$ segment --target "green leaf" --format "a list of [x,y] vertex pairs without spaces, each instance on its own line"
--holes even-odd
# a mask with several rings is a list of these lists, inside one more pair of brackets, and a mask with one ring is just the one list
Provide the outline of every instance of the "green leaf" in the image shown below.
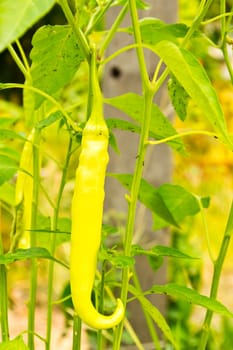
[[[130,117],[140,125],[142,121],[144,100],[143,97],[133,93],[126,93],[128,94],[121,95],[116,97],[105,99],[105,103],[110,105],[120,110],[126,114]],[[153,104],[152,109],[151,121],[150,128],[150,135],[156,139],[161,139],[177,134],[176,130],[173,127],[167,118],[163,114],[160,110],[157,105]],[[178,139],[167,142],[168,144],[176,150],[184,153],[184,145],[182,141]]]
[[38,128],[42,129],[47,127],[51,125],[62,118],[63,114],[59,111],[54,111],[56,112],[51,113],[48,117],[42,120],[37,123],[37,128]]
[[[183,38],[187,32],[188,31],[188,27],[184,24],[180,23],[172,24],[167,24],[159,19],[157,18],[143,18],[140,22],[140,26],[142,41],[147,44],[154,45],[163,40],[168,40],[176,43],[178,38]],[[133,33],[133,32],[132,28],[128,28],[129,33]]]
[[168,89],[169,95],[171,99],[172,104],[179,118],[183,121],[186,119],[187,113],[187,109],[189,98],[189,96],[183,87],[174,76],[168,81]]
[[[56,25],[54,26],[48,25],[40,28],[33,37],[32,42],[33,47],[30,56],[32,60],[31,73],[33,86],[53,96],[70,81],[79,68],[80,64],[83,60],[83,55],[77,44],[74,34],[69,26]],[[35,108],[38,108],[43,101],[44,97],[37,94],[35,96]]]
[[16,251],[0,255],[0,264],[4,264],[4,265],[12,263],[16,261],[20,261],[28,259],[41,258],[50,259],[63,265],[64,265],[62,262],[56,259],[51,255],[47,249],[40,247],[31,247],[33,248],[25,249],[17,249]]
[[15,187],[11,184],[6,182],[1,186],[0,187],[0,200],[8,204],[9,205],[14,206],[15,204]]
[[[178,224],[173,217],[169,210],[166,206],[162,199],[158,194],[156,189],[145,180],[143,179],[142,178],[139,193],[139,200],[149,209],[153,212],[154,212],[168,223],[177,227],[178,227]],[[129,190],[131,189],[132,179],[133,176],[130,174],[108,174],[111,176],[115,178],[125,187]]]
[[133,132],[136,133],[140,133],[141,128],[139,126],[132,123],[126,120],[121,119],[117,118],[109,118],[105,120],[110,130],[111,129],[116,129]]
[[0,5],[0,52],[4,50],[7,46],[13,42],[25,33],[30,27],[50,10],[55,3],[55,0],[16,0],[18,1],[1,0]]
[[159,328],[167,339],[169,340],[174,347],[174,349],[178,350],[180,349],[178,344],[177,343],[174,338],[171,330],[165,319],[158,309],[144,296],[143,295],[138,293],[137,289],[130,285],[129,289],[132,294],[136,296],[136,297],[142,305],[143,309],[144,310],[148,313]]
[[[21,156],[18,150],[15,149],[7,146],[4,144],[0,144],[0,155],[4,155],[10,158],[18,163],[20,160],[20,156]],[[24,137],[23,139],[25,140]]]
[[40,227],[40,229],[35,230],[35,233],[37,233],[37,237],[38,243],[40,246],[45,248],[48,247],[49,243],[51,242],[52,236],[56,234],[56,246],[58,246],[61,244],[70,240],[71,224],[71,220],[68,218],[59,218],[58,220],[57,227],[56,231],[51,231],[51,224],[50,219],[51,218],[40,215],[39,217],[38,215],[38,227]]
[[232,318],[233,317],[233,313],[228,310],[225,306],[218,301],[209,297],[200,294],[196,291],[190,288],[188,288],[184,286],[173,283],[168,283],[170,284],[162,285],[154,285],[148,292],[148,294],[154,293],[159,294],[165,294],[175,298],[181,299],[193,304],[201,306],[223,316],[231,317]]
[[11,179],[14,175],[18,169],[17,163],[11,158],[5,155],[0,154],[0,186],[5,182]]
[[7,341],[0,344],[0,350],[29,350],[29,349],[25,344],[22,338],[22,336],[18,336],[18,337],[12,340]]
[[0,141],[8,140],[12,140],[17,139],[25,140],[25,138],[21,135],[20,134],[15,132],[15,131],[8,129],[0,129]]
[[[157,229],[168,226],[168,224],[178,227],[180,222],[187,216],[191,216],[197,214],[200,210],[197,198],[190,193],[182,187],[177,185],[169,184],[164,184],[157,188],[156,188],[144,179],[142,179],[139,191],[139,195],[138,199],[149,209],[160,219],[162,219],[162,221],[158,223],[161,225],[154,225],[154,229]],[[125,187],[129,190],[131,189],[133,175],[129,174],[108,174],[115,178]]]
[[206,72],[197,59],[188,51],[175,45],[174,43],[164,40],[151,47],[156,54],[161,57],[173,74],[189,95],[203,112],[215,130],[219,133],[219,137],[233,150],[233,145],[228,133],[223,112],[216,93],[210,81]]
[[167,257],[183,259],[198,259],[196,258],[191,256],[185,253],[184,253],[177,249],[172,247],[166,246],[157,245],[150,249],[145,249],[141,247],[138,245],[133,245],[131,249],[131,252],[132,256],[138,255],[142,255],[158,257]]

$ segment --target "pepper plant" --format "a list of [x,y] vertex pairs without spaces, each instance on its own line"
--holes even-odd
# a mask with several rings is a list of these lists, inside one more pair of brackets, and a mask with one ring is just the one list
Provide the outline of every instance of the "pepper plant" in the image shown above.
[[[184,139],[192,135],[201,135],[207,138],[212,138],[229,150],[233,151],[233,143],[218,96],[208,75],[193,49],[193,40],[221,50],[231,83],[233,74],[230,52],[233,8],[226,0],[219,0],[219,13],[210,19],[207,15],[214,0],[201,0],[195,17],[190,25],[179,23],[168,24],[157,18],[147,17],[146,12],[148,5],[142,0],[105,0],[101,1],[75,0],[19,0],[13,3],[8,0],[2,0],[0,4],[0,52],[7,50],[24,78],[22,83],[0,81],[1,92],[18,88],[22,93],[22,107],[16,119],[10,113],[0,118],[0,188],[1,210],[11,215],[12,222],[8,245],[0,236],[0,285],[1,349],[35,349],[35,339],[39,338],[46,350],[51,349],[52,325],[54,303],[62,305],[67,299],[72,300],[73,349],[81,349],[82,340],[81,336],[82,322],[90,327],[96,336],[96,348],[119,350],[125,344],[126,334],[137,349],[144,349],[144,345],[131,326],[128,305],[131,300],[137,299],[143,310],[150,335],[153,349],[183,349],[184,345],[167,318],[146,297],[151,294],[164,294],[173,299],[202,307],[207,312],[200,329],[195,349],[207,349],[213,313],[232,319],[233,312],[217,300],[217,296],[221,273],[233,230],[233,207],[229,202],[229,214],[225,216],[226,227],[216,260],[211,256],[213,267],[213,275],[210,280],[210,294],[206,295],[186,284],[179,284],[171,280],[165,285],[154,284],[147,290],[142,290],[135,268],[135,256],[144,255],[151,259],[162,259],[169,256],[175,266],[177,260],[194,260],[198,258],[172,246],[155,245],[148,248],[133,244],[138,203],[142,203],[153,215],[156,227],[154,235],[156,242],[156,229],[165,228],[181,231],[186,217],[198,215],[203,218],[204,225],[203,232],[208,236],[208,225],[205,219],[205,213],[209,205],[209,193],[202,196],[193,193],[188,189],[174,183],[154,187],[145,178],[144,166],[148,149],[164,143],[174,152],[185,158],[187,154]],[[119,227],[102,223],[105,180],[109,146],[117,151],[117,144],[114,134],[115,129],[138,133],[139,139],[133,174],[108,174],[119,182],[126,190],[127,211],[124,231],[121,236]],[[15,338],[11,338],[8,316],[9,298],[7,286],[8,268],[16,262],[30,260],[28,316],[28,328]],[[123,95],[106,98],[101,89],[101,74],[108,63],[128,50],[133,50],[137,59],[142,85],[141,95],[130,92]],[[204,120],[208,121],[209,129],[176,130],[164,113],[154,101],[165,82],[175,111],[184,124],[188,118],[187,108],[190,101],[198,107]],[[47,333],[38,335],[35,325],[38,278],[41,272],[38,267],[38,260],[45,262],[47,269]],[[54,283],[56,276],[56,265],[70,272],[71,294],[60,300],[54,300]],[[60,176],[56,183],[56,196],[45,185],[43,172],[49,162],[56,164]],[[127,32],[134,42],[109,55],[108,49],[116,33]],[[37,25],[57,5],[63,16],[63,24]],[[112,106],[128,116],[129,120],[105,118],[104,104]],[[221,29],[218,41],[214,42],[205,32],[205,26],[216,21]],[[153,76],[148,73],[145,56],[146,49],[159,58]],[[104,19],[109,10],[115,6],[118,10],[115,20],[107,31],[104,27]],[[28,55],[25,50],[22,38],[29,29],[33,30],[32,47]],[[62,156],[56,151],[57,142],[48,141],[50,132],[62,137]],[[105,242],[112,232],[119,237],[116,245],[109,247]],[[60,247],[64,244],[71,245],[71,255],[61,254]],[[76,82],[87,76],[87,91]],[[130,15],[131,25],[124,28],[122,24],[126,15]],[[74,189],[70,195],[66,185],[71,182]],[[53,183],[53,174],[48,172],[48,176]],[[143,19],[138,17],[142,9],[144,14]],[[72,210],[64,210],[64,198],[67,207]],[[158,327],[161,335],[156,334]]]

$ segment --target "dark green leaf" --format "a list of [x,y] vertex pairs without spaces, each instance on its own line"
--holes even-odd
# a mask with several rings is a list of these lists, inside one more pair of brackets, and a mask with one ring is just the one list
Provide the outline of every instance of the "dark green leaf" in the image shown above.
[[106,119],[107,124],[110,130],[111,129],[117,129],[121,130],[134,132],[139,133],[140,133],[141,128],[139,126],[132,123],[126,120],[121,119],[117,118],[110,118]]
[[[83,60],[83,57],[81,51],[78,46],[74,34],[69,26],[54,25],[56,26],[47,25],[40,28],[35,34],[32,41],[33,47],[30,56],[32,60],[31,73],[33,86],[53,96],[70,81],[79,68],[80,64]],[[35,94],[35,108],[38,108],[45,98],[41,95]]]
[[[140,189],[139,192],[139,200],[148,208],[153,212],[154,212],[159,216],[163,218],[168,223],[177,227],[178,225],[168,208],[166,206],[161,197],[157,192],[157,189],[155,188],[142,178]],[[132,175],[128,174],[111,174],[109,175],[115,178],[125,187],[129,190],[130,190],[132,182]]]
[[17,39],[23,34],[37,21],[49,11],[55,3],[55,0],[16,0],[18,1],[1,0],[0,5],[0,52],[4,50],[6,47]]
[[[123,95],[107,99],[105,99],[105,103],[109,104],[125,113],[140,125],[141,125],[143,113],[143,107],[144,101],[143,97],[133,93],[128,93]],[[151,121],[150,126],[150,135],[154,138],[159,140],[173,135],[177,134],[176,130],[173,127],[167,118],[161,112],[157,105],[153,104],[152,109]],[[182,141],[178,139],[168,142],[169,145],[180,152],[184,152],[185,149]]]
[[151,288],[148,292],[148,294],[154,293],[159,294],[165,294],[175,298],[181,299],[193,304],[201,306],[214,312],[221,315],[229,317],[233,317],[233,313],[228,310],[225,306],[218,301],[209,297],[200,294],[196,291],[185,286],[180,285],[173,283],[168,283],[170,284],[162,285],[156,285]]
[[11,158],[5,155],[1,155],[0,153],[0,186],[5,182],[11,179],[14,175],[18,169],[17,163]]
[[179,118],[183,121],[186,119],[187,113],[187,109],[189,98],[189,97],[182,85],[181,85],[175,77],[173,77],[169,79],[168,84],[168,91],[174,108]]
[[[158,217],[162,220],[163,225],[159,228],[156,224],[154,227],[156,229],[167,226],[167,224],[173,225],[178,227],[180,222],[187,216],[191,216],[197,214],[200,210],[197,198],[187,191],[183,187],[171,184],[164,184],[157,188],[156,188],[144,179],[142,178],[139,193],[139,200]],[[132,180],[133,176],[130,174],[108,174],[115,178],[125,187],[129,190],[131,189]]]

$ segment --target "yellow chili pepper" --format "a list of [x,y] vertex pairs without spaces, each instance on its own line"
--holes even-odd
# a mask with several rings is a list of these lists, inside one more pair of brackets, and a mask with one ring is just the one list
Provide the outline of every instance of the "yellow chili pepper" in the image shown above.
[[25,249],[30,247],[30,237],[31,215],[31,210],[33,194],[33,179],[32,175],[33,169],[33,147],[32,142],[34,135],[34,129],[33,129],[26,140],[22,151],[19,169],[18,175],[16,183],[15,195],[16,217],[16,228],[17,230],[15,239],[19,248],[23,248]]
[[72,202],[72,220],[71,243],[71,258],[70,262],[71,284],[71,291],[73,303],[78,316],[89,326],[98,329],[104,329],[111,328],[118,324],[123,318],[124,314],[124,308],[120,299],[118,299],[116,309],[112,315],[106,316],[99,313],[94,307],[91,301],[91,294],[94,282],[96,269],[98,252],[101,240],[101,233],[104,197],[104,186],[106,170],[109,158],[108,153],[108,140],[109,136],[108,129],[103,117],[103,106],[102,97],[98,83],[97,75],[95,66],[96,62],[92,57],[92,68],[91,72],[93,101],[92,106],[93,106],[91,115],[83,131],[79,164],[76,173],[74,194]]

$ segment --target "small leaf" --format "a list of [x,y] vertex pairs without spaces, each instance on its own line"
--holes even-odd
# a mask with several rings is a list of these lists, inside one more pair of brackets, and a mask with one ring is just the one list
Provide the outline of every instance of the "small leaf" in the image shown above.
[[187,109],[189,98],[189,96],[183,87],[178,81],[175,77],[173,77],[169,79],[168,84],[168,90],[171,101],[176,112],[179,118],[183,121],[186,119],[187,113]]
[[0,52],[4,50],[7,46],[24,34],[31,26],[48,12],[52,7],[55,3],[55,0],[16,0],[18,1],[1,0],[0,5]]
[[[105,99],[105,103],[110,105],[118,109],[126,114],[140,125],[141,125],[143,113],[143,107],[144,101],[143,97],[133,93],[126,93],[128,94],[121,95],[116,97]],[[176,130],[173,127],[167,118],[163,114],[160,110],[157,105],[153,104],[152,109],[150,128],[150,134],[153,138],[161,140],[161,139],[177,134]],[[182,141],[178,139],[167,142],[169,145],[178,151],[184,153],[185,149],[184,145]]]
[[0,350],[29,350],[29,349],[25,344],[22,338],[22,336],[19,336],[15,338],[15,339],[3,342],[0,345]]
[[233,313],[230,311],[222,304],[218,301],[209,297],[200,294],[196,291],[192,289],[185,286],[180,285],[173,283],[168,283],[170,284],[162,285],[156,285],[151,288],[148,292],[148,294],[154,293],[159,294],[165,294],[175,298],[181,299],[193,304],[201,306],[214,312],[223,316],[231,317],[232,318],[233,317]]
[[5,182],[11,179],[17,171],[18,169],[17,163],[11,158],[5,155],[0,154],[0,186]]
[[[57,25],[54,26],[48,25],[40,28],[33,37],[32,42],[33,47],[30,56],[32,60],[31,73],[33,86],[53,96],[70,81],[79,68],[80,64],[83,60],[83,57],[75,38],[74,34],[69,26]],[[42,95],[35,94],[35,109],[39,108],[44,99]]]

